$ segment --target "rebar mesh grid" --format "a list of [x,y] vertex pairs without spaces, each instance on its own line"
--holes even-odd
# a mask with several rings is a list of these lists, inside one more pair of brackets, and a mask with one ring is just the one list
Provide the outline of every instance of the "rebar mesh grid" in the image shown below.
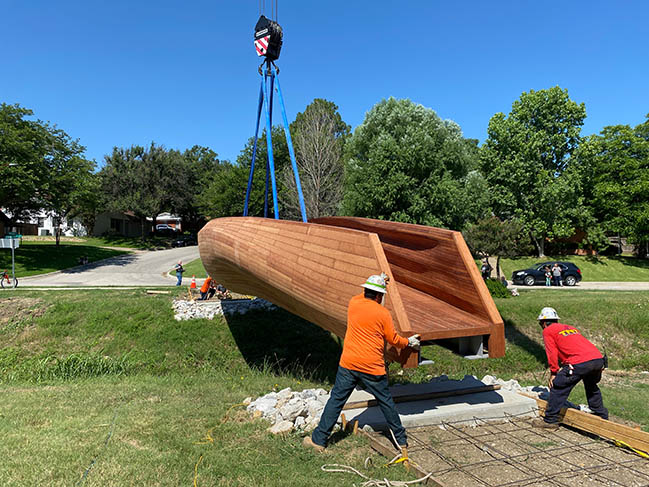
[[521,487],[525,486],[580,487],[614,486],[633,487],[649,487],[649,461],[627,450],[617,447],[610,442],[562,425],[558,430],[539,429],[532,426],[529,417],[509,416],[495,418],[475,418],[471,421],[446,422],[431,426],[408,428],[409,453],[412,459],[426,472],[432,472],[435,479],[450,487]]

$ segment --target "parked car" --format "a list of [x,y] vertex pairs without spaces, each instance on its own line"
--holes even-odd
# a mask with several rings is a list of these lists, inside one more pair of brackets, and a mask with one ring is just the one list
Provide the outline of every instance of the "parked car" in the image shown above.
[[197,245],[197,240],[195,236],[189,235],[183,235],[179,237],[172,241],[172,247],[181,247]]
[[531,287],[535,284],[541,284],[545,285],[545,266],[551,269],[555,262],[558,264],[562,271],[562,279],[564,284],[568,286],[573,286],[582,280],[581,270],[575,264],[570,262],[550,261],[551,262],[537,263],[533,267],[523,270],[517,270],[512,273],[512,280],[514,284],[524,284]]
[[156,227],[156,231],[164,231],[166,230],[175,231],[175,228],[167,224],[157,224]]

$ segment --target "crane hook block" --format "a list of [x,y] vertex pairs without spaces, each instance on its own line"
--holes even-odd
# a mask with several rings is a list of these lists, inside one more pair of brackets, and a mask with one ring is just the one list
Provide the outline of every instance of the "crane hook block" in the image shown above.
[[269,19],[263,15],[261,15],[255,27],[254,43],[258,56],[265,56],[269,61],[273,61],[279,58],[282,45],[283,33],[281,26],[276,22]]

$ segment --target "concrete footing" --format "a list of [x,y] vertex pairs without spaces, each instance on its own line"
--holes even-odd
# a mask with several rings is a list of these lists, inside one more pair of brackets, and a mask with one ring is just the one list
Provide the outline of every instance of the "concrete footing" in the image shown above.
[[[404,427],[428,426],[449,422],[465,421],[471,423],[477,418],[484,420],[495,420],[504,419],[509,415],[526,416],[535,417],[537,409],[536,401],[513,392],[501,389],[501,390],[451,396],[419,401],[397,403],[396,406]],[[485,386],[483,382],[471,376],[467,376],[462,380],[436,380],[423,384],[411,384],[391,387],[391,392],[394,398],[403,395],[424,394],[438,392],[455,391]],[[378,406],[373,407],[343,410],[347,421],[359,421],[359,428],[368,425],[375,430],[385,430],[387,426],[383,414]],[[374,398],[370,393],[356,389],[347,402],[365,401]]]

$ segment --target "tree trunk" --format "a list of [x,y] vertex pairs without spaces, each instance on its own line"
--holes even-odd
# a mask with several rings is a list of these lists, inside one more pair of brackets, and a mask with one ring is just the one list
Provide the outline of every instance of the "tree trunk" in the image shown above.
[[500,257],[499,255],[497,256],[496,265],[497,278],[499,281],[501,276],[500,273]]
[[539,259],[545,257],[544,249],[545,239],[543,235],[539,238],[533,237],[535,236],[530,233],[530,235],[536,247]]
[[142,217],[140,218],[141,226],[141,237],[143,240],[146,239],[145,230],[146,217]]
[[54,229],[55,235],[55,245],[58,247],[60,243],[60,232],[61,234],[60,227],[60,218],[54,218],[53,220],[55,223]]

